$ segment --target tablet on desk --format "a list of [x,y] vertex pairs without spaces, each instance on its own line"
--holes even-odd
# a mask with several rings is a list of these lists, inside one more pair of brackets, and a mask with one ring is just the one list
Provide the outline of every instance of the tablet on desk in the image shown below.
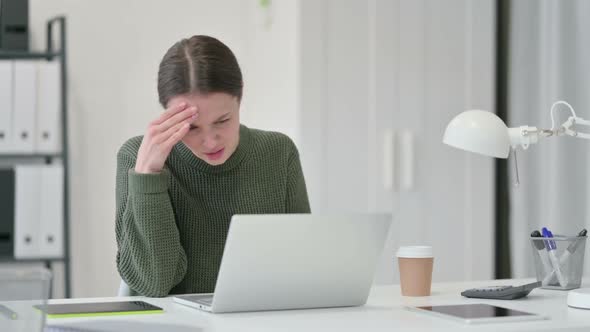
[[486,304],[463,304],[461,305],[442,305],[432,306],[410,307],[416,310],[441,317],[449,318],[469,324],[505,322],[546,319],[546,317],[532,313]]
[[162,313],[164,309],[142,301],[120,301],[118,302],[107,302],[85,303],[52,304],[42,305],[35,305],[34,307],[46,313],[48,318],[88,317],[97,316],[127,315],[136,314],[143,314]]

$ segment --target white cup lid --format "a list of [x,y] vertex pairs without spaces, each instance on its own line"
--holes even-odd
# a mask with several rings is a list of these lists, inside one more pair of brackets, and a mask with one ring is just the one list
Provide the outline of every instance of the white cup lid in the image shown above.
[[397,257],[406,258],[429,258],[433,257],[433,251],[431,246],[403,246],[398,249],[397,253]]

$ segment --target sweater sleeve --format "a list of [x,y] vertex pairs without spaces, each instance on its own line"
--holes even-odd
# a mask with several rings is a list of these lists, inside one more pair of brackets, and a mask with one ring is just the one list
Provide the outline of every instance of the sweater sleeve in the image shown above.
[[132,290],[142,295],[156,297],[166,296],[174,286],[181,282],[187,272],[187,260],[185,252],[181,244],[173,210],[168,193],[168,181],[169,173],[165,170],[158,174],[139,174],[134,172],[135,158],[121,151],[117,155],[116,201],[116,237],[118,248],[116,261],[118,270],[122,278]]
[[288,162],[287,188],[286,207],[286,213],[311,213],[308,197],[305,181],[297,148],[293,144],[293,149]]

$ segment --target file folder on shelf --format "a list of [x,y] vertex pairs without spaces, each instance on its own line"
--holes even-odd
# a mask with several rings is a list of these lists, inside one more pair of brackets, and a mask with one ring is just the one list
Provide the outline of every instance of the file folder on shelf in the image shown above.
[[36,130],[35,137],[36,151],[40,153],[61,153],[61,147],[60,112],[61,106],[60,102],[61,96],[60,73],[60,67],[59,62],[55,61],[40,61],[38,71],[38,90],[37,113]]
[[34,147],[35,121],[35,116],[37,96],[37,61],[29,60],[16,60],[14,63],[14,81],[13,86],[14,90],[13,115],[13,144],[15,153],[34,153]]
[[63,205],[63,188],[64,172],[62,164],[56,164],[52,165],[46,165],[41,168],[41,179],[40,198],[41,202],[40,209],[40,256],[46,258],[62,258],[64,241],[63,236]]
[[12,122],[13,102],[13,61],[0,60],[0,154],[5,153],[9,153],[12,147],[12,128],[13,120]]
[[50,165],[16,165],[14,171],[15,182],[14,199],[14,257],[18,259],[35,258],[63,258],[64,247],[63,224],[64,211],[63,190],[64,170],[61,162]]
[[40,251],[40,222],[40,192],[39,188],[41,181],[40,165],[19,165],[15,167],[15,213],[14,228],[15,232],[14,243],[14,256],[18,259],[35,258],[39,257]]
[[12,257],[14,245],[13,243],[14,235],[14,224],[15,180],[14,170],[10,168],[5,169],[0,169],[0,257]]

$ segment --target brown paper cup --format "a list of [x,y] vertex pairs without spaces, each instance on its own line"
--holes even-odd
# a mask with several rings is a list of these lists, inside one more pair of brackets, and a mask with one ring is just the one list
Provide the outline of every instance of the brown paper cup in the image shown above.
[[[429,296],[431,293],[431,289],[433,265],[432,249],[429,247],[402,247],[398,252],[398,260],[400,275],[400,281],[401,291],[403,296]],[[428,249],[424,250],[424,248],[430,248],[428,252]],[[414,248],[421,248],[419,249],[413,249]]]

